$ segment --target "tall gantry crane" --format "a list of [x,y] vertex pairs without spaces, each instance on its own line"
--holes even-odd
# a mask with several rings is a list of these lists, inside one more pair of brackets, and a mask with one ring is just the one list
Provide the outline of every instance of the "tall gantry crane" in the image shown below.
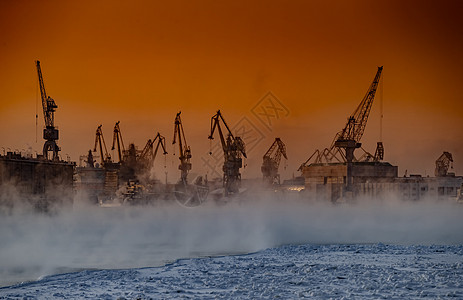
[[[163,155],[166,155],[167,153],[165,145],[165,137],[164,137],[158,132],[154,139],[153,140],[149,139],[146,144],[140,155],[139,160],[145,167],[150,166],[152,165],[157,155],[158,150],[160,145],[162,147],[163,151]],[[154,144],[157,142],[156,146],[154,149]]]
[[[328,163],[335,159],[339,162],[347,162],[347,183],[346,190],[350,191],[352,187],[352,163],[355,159],[354,154],[355,149],[362,147],[360,141],[363,135],[368,119],[376,92],[380,79],[383,68],[381,65],[378,69],[374,79],[361,102],[350,117],[349,117],[346,125],[341,131],[337,133],[330,147],[331,148],[326,148],[322,151],[316,150],[309,159],[300,166],[299,170],[303,170],[313,157],[315,163]],[[382,160],[384,156],[384,148],[382,142],[378,142],[376,152],[374,156],[370,154],[366,155],[367,159],[373,158],[376,161]],[[342,157],[338,158],[338,153]],[[343,149],[344,153],[340,150]]]
[[275,138],[275,140],[263,157],[263,163],[261,169],[263,176],[263,181],[271,185],[280,184],[280,175],[278,174],[278,170],[282,156],[287,160],[286,149],[285,145],[280,138]]
[[363,135],[378,85],[383,67],[379,67],[372,83],[362,101],[353,113],[348,119],[348,121],[344,129],[337,134],[334,141],[334,147],[345,149],[345,157],[347,164],[347,172],[346,176],[347,180],[347,191],[350,191],[352,186],[352,164],[354,157],[354,150],[361,147],[360,139]]
[[49,96],[47,96],[45,88],[40,65],[40,61],[37,60],[36,63],[40,88],[42,103],[45,124],[45,128],[43,130],[43,138],[45,139],[45,143],[43,149],[43,157],[48,160],[48,153],[52,151],[52,160],[59,160],[58,152],[60,151],[60,147],[58,146],[56,142],[59,138],[59,131],[55,128],[54,123],[54,113],[56,110],[57,106],[54,100]]
[[105,164],[113,163],[112,162],[111,157],[107,150],[102,130],[102,125],[99,125],[96,131],[95,143],[94,147],[93,152],[97,152],[97,146],[99,145],[100,154],[101,160],[101,164],[104,168]]
[[348,118],[348,122],[342,131],[338,133],[336,137],[335,136],[334,146],[345,150],[345,156],[347,163],[347,191],[351,191],[352,183],[352,164],[354,157],[354,150],[361,147],[360,139],[362,138],[368,119],[379,82],[383,67],[379,67],[372,83],[363,99],[352,115]]
[[179,158],[180,162],[179,169],[181,172],[181,177],[180,182],[186,185],[187,183],[187,176],[192,167],[190,160],[192,156],[191,154],[191,150],[187,143],[185,136],[182,122],[180,117],[181,111],[176,116],[174,124],[174,135],[172,144],[175,144],[178,138],[179,154]]
[[120,124],[120,121],[117,121],[114,127],[113,134],[113,141],[112,145],[111,150],[114,150],[117,142],[117,151],[120,164],[123,160],[123,156],[125,152],[125,149],[119,124]]
[[[242,139],[234,136],[224,119],[219,109],[216,114],[211,119],[211,131],[208,138],[212,140],[216,128],[218,130],[223,152],[224,152],[223,181],[225,196],[238,193],[241,181],[241,175],[238,170],[242,167],[242,161],[241,154],[246,158],[245,145]],[[220,119],[228,132],[227,136],[225,139],[220,123]]]
[[447,152],[443,152],[443,153],[436,161],[435,176],[438,177],[442,177],[446,176],[449,168],[453,162],[453,158],[451,153]]

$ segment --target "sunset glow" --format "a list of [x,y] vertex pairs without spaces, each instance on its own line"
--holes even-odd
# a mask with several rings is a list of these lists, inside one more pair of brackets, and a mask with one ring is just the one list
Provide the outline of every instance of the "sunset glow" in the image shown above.
[[[378,66],[384,66],[383,76],[362,142],[365,149],[373,153],[379,137],[381,102],[383,109],[383,139],[386,161],[399,166],[399,177],[405,172],[433,176],[436,159],[446,150],[453,154],[455,174],[463,173],[463,103],[461,89],[463,78],[463,2],[459,1],[211,1],[0,1],[0,89],[3,95],[0,107],[0,135],[2,151],[41,151],[43,119],[34,61],[40,59],[47,93],[56,101],[55,123],[60,131],[61,156],[76,161],[94,147],[95,129],[101,123],[107,144],[111,144],[113,125],[119,121],[126,146],[132,141],[140,149],[159,132],[166,137],[169,155],[156,159],[160,179],[168,172],[171,181],[178,177],[178,160],[172,144],[175,115],[181,111],[187,139],[192,149],[192,173],[209,173],[205,162],[213,145],[207,138],[210,132],[210,118],[220,109],[230,126],[255,131],[245,142],[249,152],[242,178],[259,177],[262,156],[277,136],[287,145],[288,159],[286,169],[279,168],[283,178],[300,175],[297,169],[317,148],[326,148],[360,102],[372,81]],[[271,104],[276,106],[263,116],[261,108]]]

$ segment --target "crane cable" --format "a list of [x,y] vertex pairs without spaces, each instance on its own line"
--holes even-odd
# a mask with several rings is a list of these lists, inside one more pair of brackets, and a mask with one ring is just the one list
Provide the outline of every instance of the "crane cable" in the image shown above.
[[379,141],[382,142],[382,135],[383,117],[383,99],[384,81],[384,74],[383,72],[380,84],[380,126]]
[[[173,158],[174,155],[175,157],[176,156],[175,149],[176,148],[174,144],[172,146],[173,148],[173,156],[172,155],[171,158],[171,168],[173,168],[175,163],[174,160],[174,156]],[[165,154],[164,156],[166,156]]]
[[39,79],[37,79],[36,95],[35,116],[35,141],[37,144],[38,134],[38,101],[38,96],[39,84]]

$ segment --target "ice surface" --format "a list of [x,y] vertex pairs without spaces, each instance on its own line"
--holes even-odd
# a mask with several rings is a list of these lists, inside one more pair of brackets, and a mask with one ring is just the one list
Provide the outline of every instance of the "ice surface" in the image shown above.
[[104,299],[142,299],[201,298],[206,299],[223,298],[228,299],[235,298],[254,299],[279,297],[285,299],[301,298],[322,299],[334,298],[405,299],[426,298],[433,299],[450,297],[463,298],[463,246],[405,246],[380,244],[366,245],[315,245],[307,244],[282,246],[246,255],[182,259],[161,267],[120,270],[97,270],[49,276],[41,280],[0,289],[0,298],[11,299],[83,298]]
[[[337,205],[317,202],[307,203],[297,199],[263,197],[251,198],[218,206],[207,205],[191,209],[179,206],[114,207],[108,208],[80,206],[54,215],[35,214],[25,211],[17,211],[0,217],[0,286],[9,286],[23,282],[30,282],[0,289],[0,298],[28,297],[103,298],[177,298],[181,297],[228,298],[293,297],[337,298],[354,296],[380,298],[384,295],[394,298],[454,296],[462,297],[460,283],[463,240],[463,206],[452,202],[426,202],[368,201]],[[248,255],[229,256],[254,252]],[[299,244],[304,246],[279,246]]]

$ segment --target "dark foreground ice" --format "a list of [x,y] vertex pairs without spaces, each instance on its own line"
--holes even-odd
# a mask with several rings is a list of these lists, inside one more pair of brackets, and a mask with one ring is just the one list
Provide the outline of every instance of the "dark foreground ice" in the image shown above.
[[0,288],[0,299],[52,299],[56,298],[75,299],[89,298],[94,299],[151,299],[192,298],[213,299],[217,298],[236,299],[282,298],[287,299],[300,298],[323,299],[350,299],[355,298],[372,299],[463,298],[463,246],[415,246],[376,244],[356,244],[318,245],[307,244],[276,247],[250,254],[243,255],[182,259],[160,267],[117,270],[97,270],[48,276],[38,281]]

